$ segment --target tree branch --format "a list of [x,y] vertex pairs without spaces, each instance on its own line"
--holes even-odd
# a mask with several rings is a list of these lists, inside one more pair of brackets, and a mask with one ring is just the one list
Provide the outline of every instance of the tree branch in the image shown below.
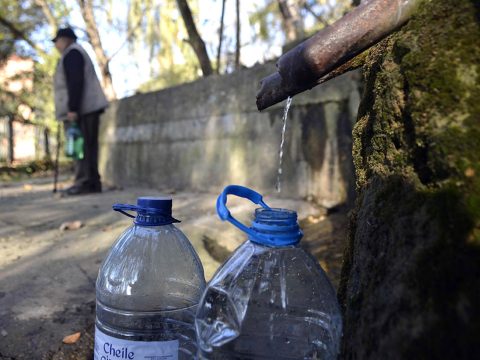
[[1,15],[0,16],[0,24],[4,25],[7,29],[8,28],[11,33],[15,39],[24,41],[35,50],[39,53],[43,55],[46,55],[45,51],[40,48],[21,30],[16,27],[13,23],[6,19]]
[[187,0],[176,0],[179,9],[185,25],[189,38],[189,43],[191,44],[194,51],[200,64],[201,69],[204,76],[212,75],[213,71],[212,66],[207,52],[205,44],[199,33],[197,29],[189,6]]
[[240,40],[241,34],[241,29],[240,8],[240,0],[236,0],[236,38],[235,59],[235,68],[237,71],[240,67],[240,58],[241,44]]
[[35,3],[41,8],[43,13],[47,20],[52,30],[52,34],[55,34],[57,30],[58,26],[57,21],[52,12],[48,4],[45,0],[35,0]]
[[308,11],[316,20],[326,27],[327,26],[330,24],[321,16],[316,13],[308,3],[306,0],[303,5],[304,9]]
[[222,5],[220,21],[219,38],[219,42],[217,52],[217,62],[216,73],[219,74],[220,72],[220,64],[221,52],[223,40],[224,24],[224,20],[225,10],[226,0],[222,0]]
[[116,94],[113,86],[112,77],[109,68],[109,60],[102,46],[101,40],[97,24],[94,16],[92,0],[77,0],[86,26],[86,30],[91,44],[93,48],[98,62],[102,72],[102,81],[104,90],[108,99],[112,100],[116,98]]

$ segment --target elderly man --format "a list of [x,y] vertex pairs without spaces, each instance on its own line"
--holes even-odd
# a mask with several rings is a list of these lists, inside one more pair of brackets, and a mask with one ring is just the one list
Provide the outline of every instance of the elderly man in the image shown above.
[[54,79],[55,105],[56,117],[58,121],[64,121],[66,129],[76,121],[84,137],[84,159],[76,160],[75,169],[75,184],[64,192],[68,195],[77,195],[90,193],[101,192],[102,188],[98,168],[98,132],[100,115],[108,105],[107,101],[95,72],[93,64],[87,53],[76,41],[77,37],[72,29],[67,27],[59,29],[53,41],[57,50],[62,54],[57,66]]

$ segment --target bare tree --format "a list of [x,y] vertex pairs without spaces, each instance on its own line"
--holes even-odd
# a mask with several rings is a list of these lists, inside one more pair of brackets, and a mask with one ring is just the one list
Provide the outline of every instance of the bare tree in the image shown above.
[[286,36],[288,41],[294,41],[303,37],[304,35],[304,26],[300,11],[300,6],[299,1],[291,0],[277,0],[280,12],[282,16],[282,20],[283,26],[285,30]]
[[191,10],[188,4],[187,0],[176,0],[179,9],[181,14],[189,37],[188,42],[192,47],[196,55],[198,60],[204,76],[210,76],[213,72],[212,66],[206,48],[205,44],[198,31],[194,22]]
[[116,98],[116,94],[113,86],[112,77],[109,68],[109,60],[102,46],[97,24],[94,16],[92,0],[77,0],[86,26],[86,31],[96,56],[98,64],[101,70],[102,78],[102,85],[108,99],[112,100]]
[[52,35],[53,34],[55,34],[57,30],[58,26],[57,20],[53,14],[46,0],[35,0],[35,4],[40,7],[50,27]]
[[222,44],[223,40],[224,22],[226,0],[222,0],[222,7],[220,21],[219,38],[219,42],[217,52],[217,64],[216,73],[219,74],[220,72],[220,61]]
[[241,30],[240,9],[240,0],[236,0],[236,41],[235,62],[235,69],[239,69],[240,67],[240,58],[241,38]]

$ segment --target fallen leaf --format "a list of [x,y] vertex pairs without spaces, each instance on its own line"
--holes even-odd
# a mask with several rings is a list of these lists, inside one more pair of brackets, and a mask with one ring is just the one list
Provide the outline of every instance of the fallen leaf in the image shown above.
[[466,177],[470,178],[475,176],[475,170],[473,168],[469,167],[465,170],[465,172],[464,173]]
[[73,344],[77,342],[79,340],[81,336],[81,332],[77,332],[77,333],[72,334],[64,337],[63,339],[63,343],[66,344]]
[[24,184],[23,189],[26,191],[31,191],[33,189],[32,185],[28,184]]
[[311,215],[307,217],[309,218],[308,219],[310,223],[316,224],[324,220],[325,220],[326,217],[323,215],[318,216],[320,217],[316,217]]
[[329,271],[327,263],[323,260],[320,260],[319,262],[324,271],[328,272]]
[[83,224],[80,220],[76,220],[76,221],[69,222],[65,222],[61,224],[59,229],[62,231],[71,230],[76,230],[80,229],[83,225]]

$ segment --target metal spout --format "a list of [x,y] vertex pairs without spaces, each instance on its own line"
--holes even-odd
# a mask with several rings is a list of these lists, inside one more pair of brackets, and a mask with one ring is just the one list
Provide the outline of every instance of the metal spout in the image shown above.
[[422,0],[364,0],[360,5],[330,26],[323,29],[308,39],[281,56],[277,63],[277,72],[261,80],[261,87],[256,97],[258,110],[262,110],[284,100],[289,96],[293,96],[306,90],[310,89],[332,77],[327,77],[328,74],[381,40],[406,23]]

